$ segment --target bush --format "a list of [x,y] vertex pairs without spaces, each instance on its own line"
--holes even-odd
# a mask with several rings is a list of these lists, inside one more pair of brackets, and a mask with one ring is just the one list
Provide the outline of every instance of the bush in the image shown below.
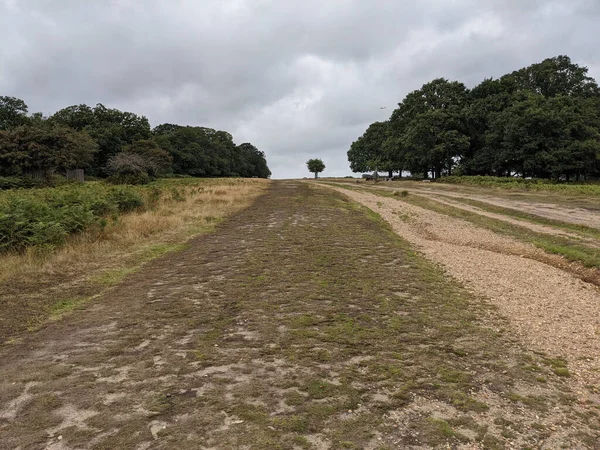
[[122,213],[127,212],[133,211],[140,208],[144,206],[144,202],[140,195],[136,191],[123,187],[118,188],[114,188],[109,195],[109,201],[114,202],[117,206],[118,211]]
[[121,213],[129,212],[144,207],[145,203],[139,188],[129,186],[111,187],[103,183],[69,184],[58,187],[51,188],[5,191],[0,197],[0,251],[21,251],[29,247],[50,247],[62,244],[68,235],[93,228],[105,226],[108,218],[115,219]]
[[16,189],[23,188],[29,188],[42,187],[46,185],[46,182],[30,177],[0,177],[0,190]]
[[58,219],[58,214],[48,205],[34,199],[25,199],[15,198],[0,206],[0,250],[21,250],[30,246],[44,246],[62,243],[67,235],[65,228]]
[[6,190],[0,192],[0,252],[13,251],[22,251],[31,247],[53,247],[63,244],[69,235],[80,232],[102,228],[122,214],[142,209],[156,207],[163,196],[169,201],[183,201],[189,190],[204,189],[196,186],[197,180],[190,179],[176,182],[158,182],[150,186],[133,186],[127,185],[115,186],[102,182],[70,183],[51,188]]
[[106,179],[107,181],[112,184],[142,185],[148,184],[151,180],[148,174],[143,172],[139,172],[137,173],[121,173],[112,175]]

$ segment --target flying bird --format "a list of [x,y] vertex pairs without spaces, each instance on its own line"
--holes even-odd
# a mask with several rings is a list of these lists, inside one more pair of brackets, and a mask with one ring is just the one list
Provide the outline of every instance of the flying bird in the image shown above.
[[386,106],[382,106],[384,107],[380,107],[381,110],[386,109]]

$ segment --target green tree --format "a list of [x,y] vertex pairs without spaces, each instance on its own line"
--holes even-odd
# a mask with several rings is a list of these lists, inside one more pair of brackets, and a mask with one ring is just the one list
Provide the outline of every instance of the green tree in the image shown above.
[[265,154],[250,143],[246,143],[236,146],[231,135],[226,132],[203,127],[193,127],[170,124],[163,124],[158,126],[153,130],[154,140],[160,147],[168,152],[173,159],[173,172],[195,176],[237,176],[250,177],[255,176],[263,178],[269,177],[271,173],[267,165]]
[[0,130],[5,130],[14,127],[26,124],[28,120],[27,116],[28,108],[24,101],[14,97],[0,96]]
[[580,66],[572,62],[568,56],[561,55],[556,57],[546,59],[540,63],[533,64],[525,68],[515,71],[510,74],[504,76],[503,79],[514,83],[515,87],[519,90],[524,90],[547,97],[552,97],[561,95],[579,97],[589,97],[598,95],[599,91],[597,83],[593,78],[588,76],[588,68]]
[[39,124],[19,126],[8,130],[0,131],[0,172],[4,175],[20,175],[31,170],[41,170],[46,172],[63,171],[70,169],[89,167],[94,155],[97,150],[97,146],[87,133],[60,126],[43,123]]
[[136,141],[151,138],[151,129],[147,118],[130,112],[124,112],[117,109],[108,108],[101,104],[97,104],[94,108],[84,105],[73,105],[58,111],[49,118],[50,122],[73,128],[82,131],[86,131],[95,141],[99,148],[92,165],[94,174],[102,176],[108,175],[107,164],[111,157],[123,151],[124,147]]
[[255,146],[250,143],[244,143],[236,146],[234,157],[234,167],[239,176],[246,177],[252,177],[267,178],[271,175],[271,171],[269,170],[264,152],[258,150]]
[[315,177],[315,179],[318,178],[318,174],[324,171],[325,167],[326,167],[322,160],[320,159],[309,159],[306,163],[309,172],[314,173]]
[[600,150],[600,142],[599,117],[592,104],[585,99],[562,96],[548,98],[531,92],[524,95],[522,99],[495,117],[486,136],[486,146],[496,149],[494,167],[497,172],[542,178],[578,177],[593,174],[596,157]]
[[392,158],[394,149],[391,142],[385,145],[389,137],[389,122],[375,122],[369,126],[365,132],[357,141],[353,142],[347,154],[350,163],[350,167],[353,172],[362,172],[384,170],[391,171],[394,164]]
[[463,83],[439,78],[426,84],[420,89],[409,93],[390,118],[391,136],[396,138],[401,145],[404,162],[412,173],[427,173],[431,171],[437,179],[444,172],[451,173],[452,169],[468,149],[469,143],[463,110],[468,101],[468,91]]

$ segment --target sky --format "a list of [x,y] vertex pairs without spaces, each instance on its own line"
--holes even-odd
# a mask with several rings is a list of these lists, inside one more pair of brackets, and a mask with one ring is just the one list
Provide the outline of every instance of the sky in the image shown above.
[[322,176],[352,176],[345,152],[373,121],[386,120],[405,95],[437,77],[459,80],[471,88],[485,78],[498,76],[563,53],[590,69],[590,75],[600,81],[600,51],[597,38],[600,27],[600,0],[195,0],[0,0],[0,94],[22,98],[32,111],[47,115],[72,104],[103,105],[147,116],[153,127],[162,123],[203,126],[230,131],[236,143],[251,142],[265,153],[274,178],[295,178],[309,176],[305,162],[310,158],[321,158],[327,166]]

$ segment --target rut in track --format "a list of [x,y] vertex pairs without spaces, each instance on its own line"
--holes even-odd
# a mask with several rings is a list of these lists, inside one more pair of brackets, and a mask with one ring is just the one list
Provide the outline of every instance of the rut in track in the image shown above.
[[508,325],[496,310],[444,277],[443,273],[418,255],[370,212],[331,190],[298,182],[273,182],[269,191],[250,208],[231,217],[212,234],[193,240],[187,249],[156,260],[81,311],[0,350],[0,449],[43,449],[279,449],[512,448],[594,448],[599,438],[597,404],[578,396],[560,370],[563,362],[530,352],[506,330]]

